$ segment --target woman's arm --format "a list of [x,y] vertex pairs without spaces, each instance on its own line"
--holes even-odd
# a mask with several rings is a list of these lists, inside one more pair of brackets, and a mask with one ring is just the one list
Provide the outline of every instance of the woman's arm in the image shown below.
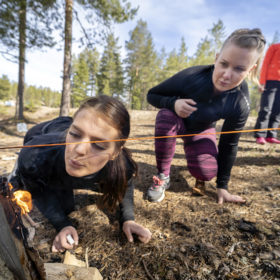
[[[58,196],[58,192],[62,192],[58,186],[59,182],[56,183],[53,178],[54,164],[61,164],[59,158],[64,155],[61,146],[55,147],[37,147],[23,148],[19,154],[17,167],[15,172],[10,180],[15,183],[18,187],[26,190],[30,192],[34,201],[34,203],[42,213],[59,232],[63,227],[71,225],[71,224],[61,205],[61,200]],[[30,145],[35,145],[43,142],[38,140],[41,136],[37,136],[27,143]],[[63,194],[70,192],[65,190]]]
[[124,197],[121,203],[120,204],[120,224],[122,224],[126,221],[130,220],[134,220],[134,185],[132,177],[128,182],[128,186]]
[[[231,110],[231,112],[225,120],[221,131],[224,132],[231,131],[234,133],[225,134],[221,134],[218,147],[218,165],[217,184],[217,188],[223,189],[227,189],[232,167],[236,158],[238,148],[238,144],[241,133],[235,133],[235,131],[242,131],[245,125],[249,115],[250,110],[249,99],[249,95],[247,83],[243,82],[239,93],[237,93],[235,101],[229,99],[230,104],[227,106],[227,110]],[[230,105],[231,104],[236,104],[234,105]]]
[[186,69],[182,71],[169,78],[158,85],[149,90],[147,96],[147,100],[149,103],[155,107],[160,108],[165,108],[173,111],[174,113],[174,106],[175,102],[178,98],[182,96],[183,91],[186,86],[186,79],[188,75],[188,69]]
[[268,68],[271,67],[272,60],[275,52],[276,51],[275,46],[273,43],[268,49],[265,55],[262,65],[260,73],[260,84],[264,86],[267,80],[267,76]]
[[125,195],[123,200],[120,206],[121,213],[120,222],[122,229],[126,236],[129,242],[133,242],[134,241],[133,236],[133,234],[136,234],[141,242],[146,243],[150,241],[152,233],[146,228],[139,224],[134,221],[134,188],[133,179],[131,178],[128,182],[128,188]]
[[[218,163],[217,185],[217,189],[218,203],[222,204],[225,202],[242,203],[246,202],[241,196],[231,194],[228,190],[228,183],[230,179],[231,170],[235,161],[238,148],[238,142],[240,137],[240,133],[234,133],[228,134],[221,135],[219,144]],[[232,120],[226,120],[223,126],[222,131],[235,131],[242,130],[245,124],[247,116],[236,121]]]

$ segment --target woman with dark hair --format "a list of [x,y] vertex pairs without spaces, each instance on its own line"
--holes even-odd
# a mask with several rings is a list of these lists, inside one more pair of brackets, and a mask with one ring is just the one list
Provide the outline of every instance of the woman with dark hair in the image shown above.
[[[216,62],[212,65],[194,66],[183,70],[148,91],[147,99],[150,104],[161,109],[157,115],[155,127],[155,136],[172,136],[190,134],[198,134],[191,137],[183,137],[184,149],[190,173],[196,178],[196,184],[193,189],[194,193],[203,194],[204,190],[204,182],[210,180],[217,175],[217,188],[218,202],[245,202],[240,196],[230,194],[227,189],[231,171],[236,155],[240,133],[226,133],[220,136],[219,145],[216,144],[215,125],[216,121],[224,119],[222,132],[238,131],[243,129],[249,114],[249,95],[248,88],[245,78],[250,77],[257,81],[257,74],[265,45],[264,37],[259,29],[238,29],[229,36],[224,43],[220,52],[216,57]],[[160,202],[164,197],[165,189],[170,188],[170,169],[175,150],[176,138],[155,139],[155,150],[158,173],[153,179],[153,183],[149,188],[147,194],[149,201]]]
[[[74,247],[67,242],[67,235],[71,235],[77,245],[78,235],[67,215],[74,210],[74,197],[73,190],[77,188],[92,188],[97,182],[103,194],[98,204],[99,208],[106,208],[112,211],[119,205],[120,209],[120,221],[123,230],[129,241],[133,243],[133,234],[137,235],[140,240],[145,243],[150,240],[151,234],[149,230],[134,222],[133,201],[134,186],[132,180],[137,171],[137,167],[128,149],[124,147],[125,141],[129,136],[130,130],[130,117],[124,105],[117,99],[103,95],[89,99],[82,104],[73,117],[59,117],[53,120],[38,124],[29,130],[24,139],[24,145],[34,147],[27,147],[22,149],[19,155],[17,164],[9,179],[15,189],[26,189],[31,193],[34,203],[53,225],[58,232],[53,242],[52,251],[57,252]],[[120,139],[122,141],[110,141]]]

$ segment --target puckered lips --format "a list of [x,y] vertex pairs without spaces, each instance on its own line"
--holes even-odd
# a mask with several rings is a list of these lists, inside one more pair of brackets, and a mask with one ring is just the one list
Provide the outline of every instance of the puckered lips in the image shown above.
[[70,159],[69,162],[71,166],[75,168],[79,168],[84,167],[84,164],[83,164],[79,161],[75,159]]

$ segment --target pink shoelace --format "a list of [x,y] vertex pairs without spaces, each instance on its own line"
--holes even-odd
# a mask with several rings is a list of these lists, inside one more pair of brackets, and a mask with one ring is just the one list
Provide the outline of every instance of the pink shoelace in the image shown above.
[[153,188],[158,188],[158,187],[163,185],[164,184],[164,180],[159,179],[157,176],[153,176],[153,180],[154,184]]

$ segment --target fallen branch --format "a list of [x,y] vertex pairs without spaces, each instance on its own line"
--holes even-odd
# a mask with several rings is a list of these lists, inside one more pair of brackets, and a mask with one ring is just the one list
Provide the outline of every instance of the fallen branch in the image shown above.
[[28,222],[32,227],[38,228],[39,227],[39,223],[37,223],[32,219],[28,213],[24,214],[23,216]]
[[147,268],[145,261],[142,259],[142,263],[144,267],[145,271],[147,275],[150,280],[154,280],[156,279],[152,276]]

